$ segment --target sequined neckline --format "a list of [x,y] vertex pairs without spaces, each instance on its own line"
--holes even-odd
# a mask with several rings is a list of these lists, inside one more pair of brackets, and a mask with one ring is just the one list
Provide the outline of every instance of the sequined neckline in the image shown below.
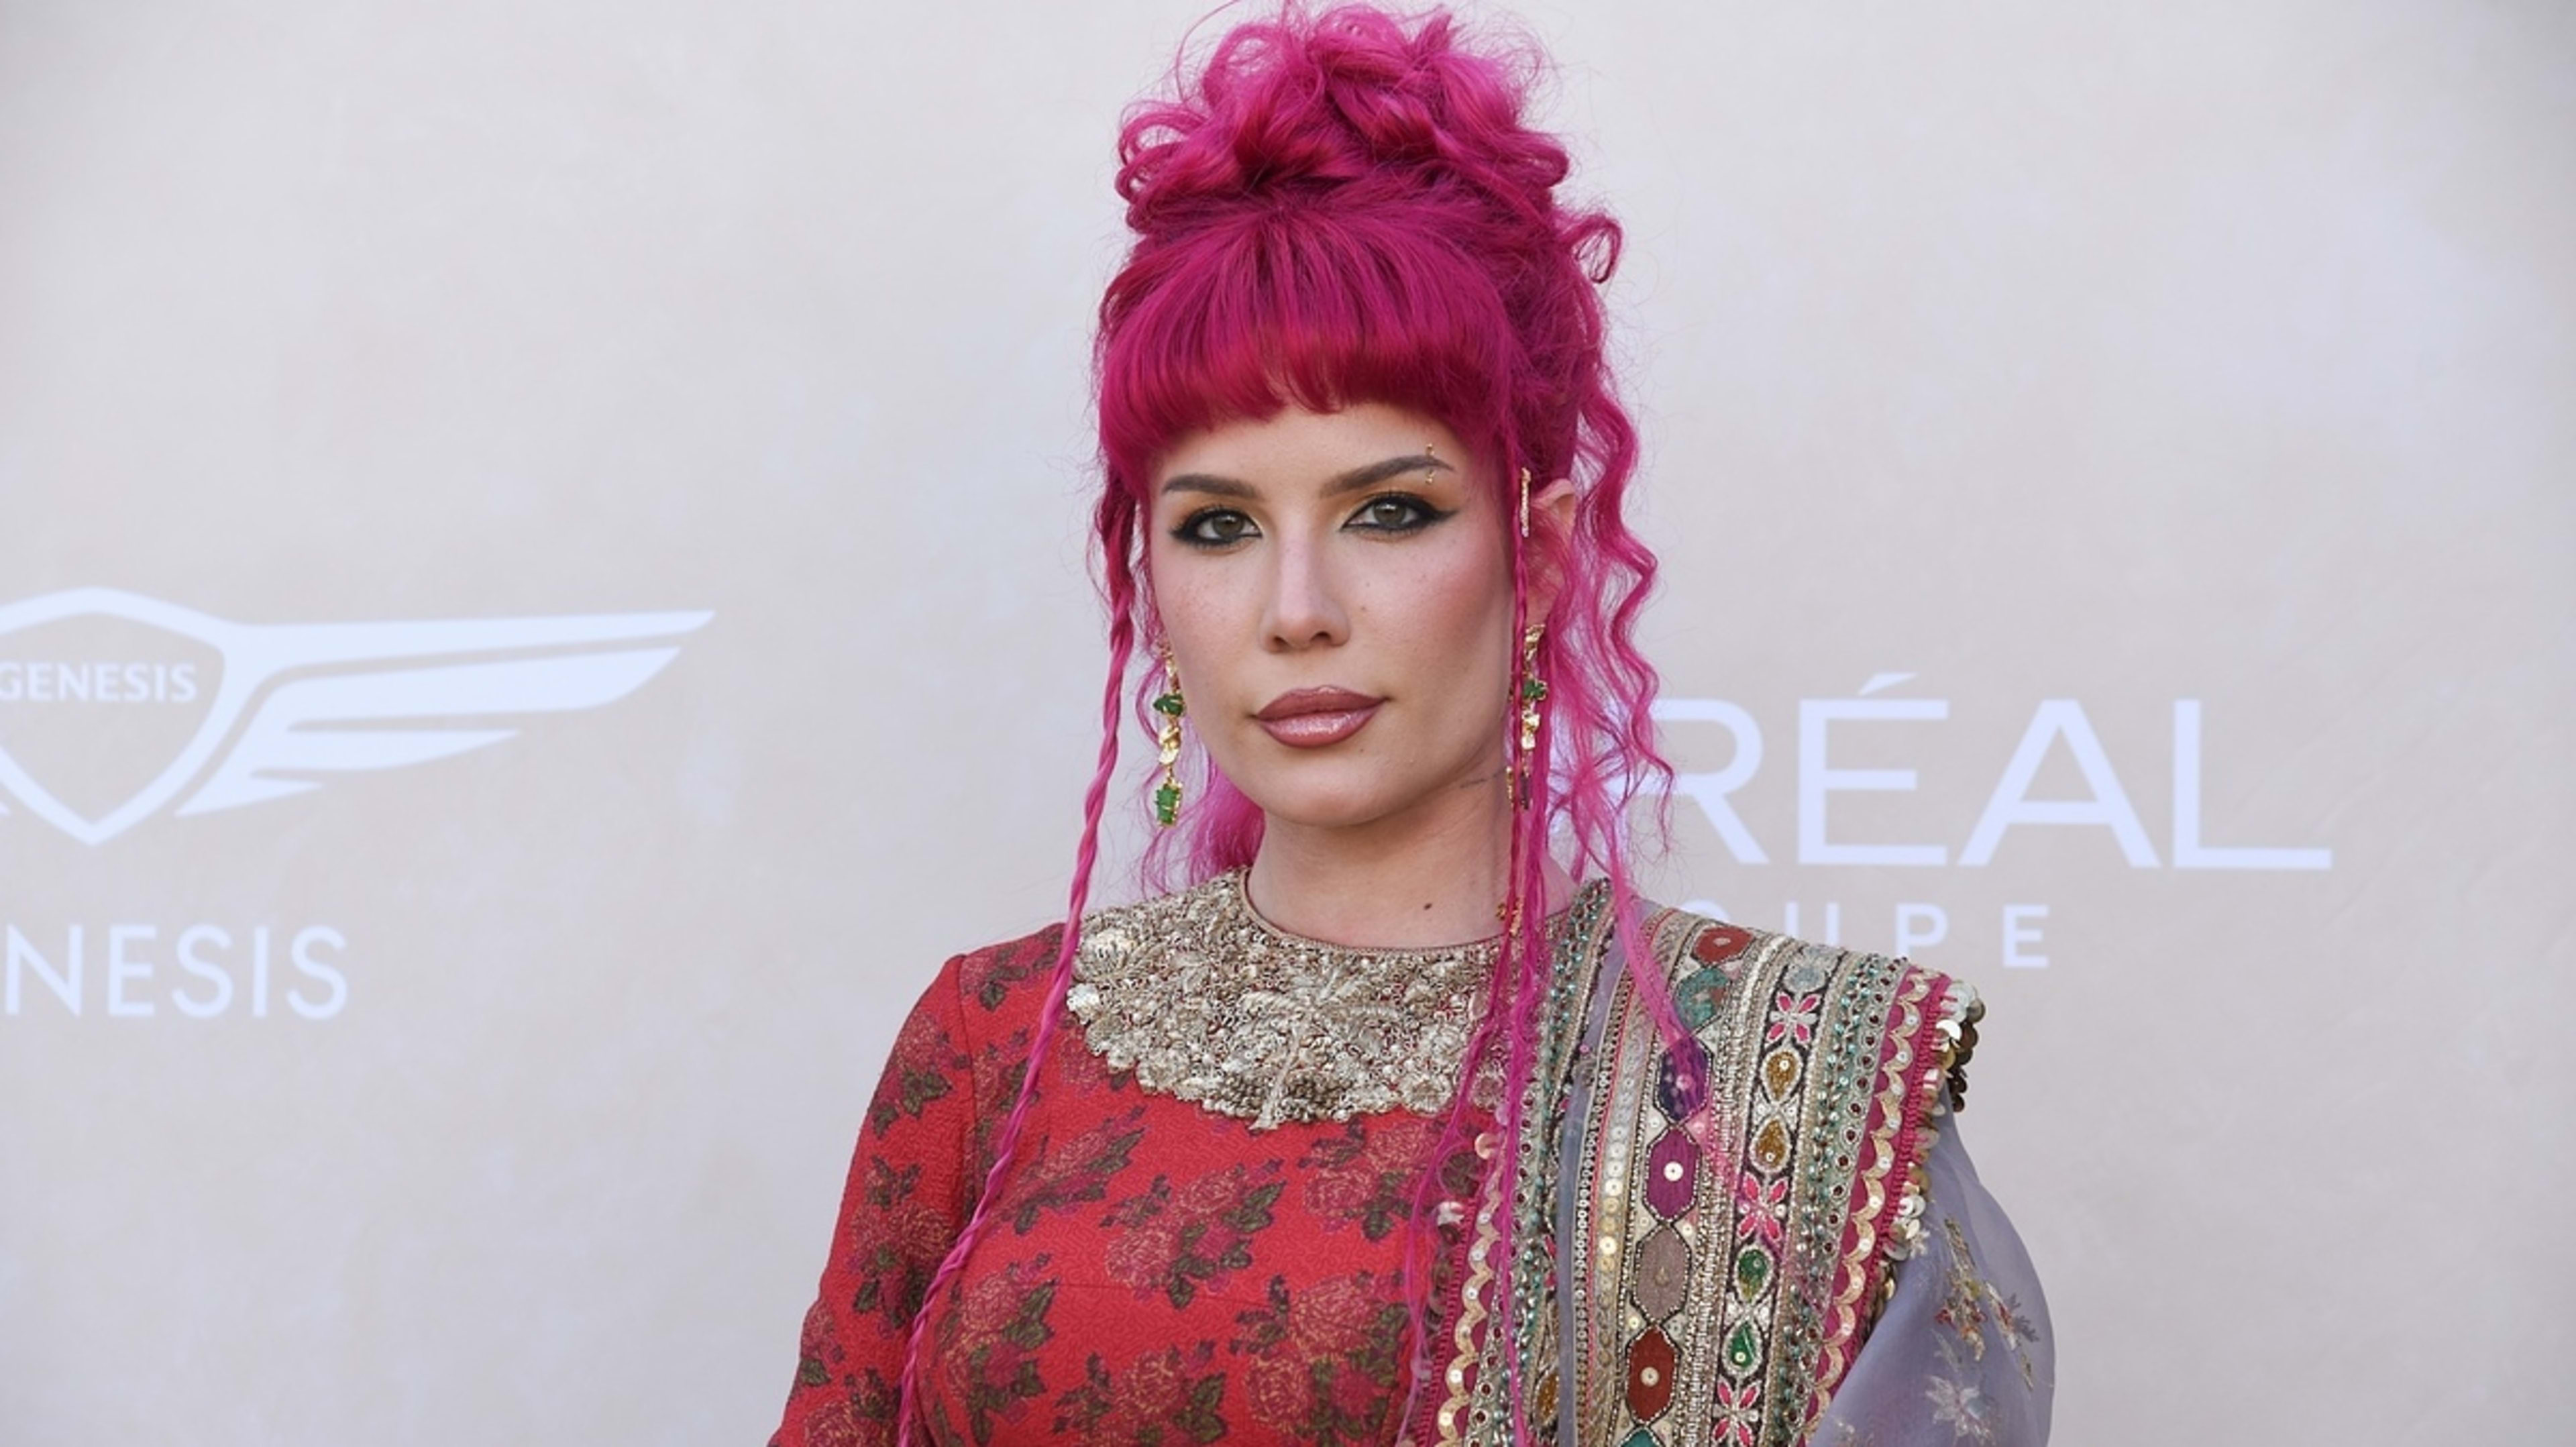
[[[1140,1085],[1266,1129],[1291,1121],[1339,1120],[1389,1109],[1435,1112],[1453,1097],[1501,937],[1442,947],[1364,950],[1297,935],[1262,917],[1247,898],[1244,870],[1236,870],[1172,895],[1099,912],[1085,921],[1067,1004],[1083,1024],[1087,1046],[1114,1069],[1133,1070]],[[1550,919],[1550,936],[1560,957],[1570,938],[1588,938],[1608,887],[1595,880]]]

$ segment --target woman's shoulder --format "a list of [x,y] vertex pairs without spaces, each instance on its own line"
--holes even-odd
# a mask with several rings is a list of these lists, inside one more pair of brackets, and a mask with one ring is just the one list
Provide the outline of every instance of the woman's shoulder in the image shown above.
[[1011,1010],[1034,1010],[1036,999],[1044,994],[1050,973],[1061,948],[1063,925],[1059,921],[1015,937],[987,944],[952,957],[942,971],[947,987],[954,990],[962,1009],[986,1016]]
[[1950,1107],[1964,1102],[1964,1073],[1986,1008],[1974,987],[1966,981],[1910,959],[1761,929],[1675,907],[1642,902],[1643,942],[1660,966],[1683,1022],[1701,1036],[1742,1031],[1764,1045],[1814,1046],[1823,1032],[1854,1036],[1867,1026],[1873,1040],[1895,1035],[1936,1057]]

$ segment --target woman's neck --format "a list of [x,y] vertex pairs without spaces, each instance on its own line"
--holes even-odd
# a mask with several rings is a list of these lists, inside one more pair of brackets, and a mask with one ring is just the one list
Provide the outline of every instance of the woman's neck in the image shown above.
[[[1498,778],[1490,788],[1468,787],[1400,815],[1358,826],[1318,828],[1270,817],[1247,884],[1250,900],[1263,917],[1291,933],[1354,947],[1419,948],[1476,941],[1499,933],[1498,907],[1507,893],[1512,816]],[[1551,855],[1547,862],[1547,908],[1553,912],[1572,896],[1572,880]]]

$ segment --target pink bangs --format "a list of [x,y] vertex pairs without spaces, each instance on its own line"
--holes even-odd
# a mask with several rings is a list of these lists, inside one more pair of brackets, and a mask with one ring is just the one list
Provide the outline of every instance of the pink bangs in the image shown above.
[[1263,419],[1289,404],[1324,413],[1364,400],[1403,406],[1436,418],[1484,452],[1508,427],[1512,380],[1522,371],[1505,306],[1482,272],[1422,220],[1418,199],[1396,216],[1370,216],[1363,200],[1343,195],[1324,205],[1270,209],[1213,220],[1204,230],[1141,249],[1104,300],[1099,353],[1100,437],[1113,485],[1140,490],[1157,457],[1181,437],[1231,418]]

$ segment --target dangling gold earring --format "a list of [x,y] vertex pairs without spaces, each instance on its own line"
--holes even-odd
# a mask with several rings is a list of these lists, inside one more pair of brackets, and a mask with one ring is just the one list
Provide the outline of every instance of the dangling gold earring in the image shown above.
[[1530,501],[1532,478],[1530,471],[1524,467],[1519,471],[1518,516],[1518,535],[1525,540],[1530,536]]
[[1539,674],[1538,655],[1544,631],[1544,622],[1533,622],[1526,628],[1522,642],[1520,701],[1517,753],[1510,776],[1512,802],[1515,808],[1526,808],[1533,796],[1535,761],[1541,724],[1541,708],[1547,696],[1547,684]]
[[1172,657],[1167,646],[1161,653],[1165,689],[1150,702],[1158,717],[1156,723],[1160,777],[1153,794],[1153,807],[1159,828],[1176,825],[1182,798],[1182,789],[1176,769],[1181,747],[1181,720],[1185,706]]

